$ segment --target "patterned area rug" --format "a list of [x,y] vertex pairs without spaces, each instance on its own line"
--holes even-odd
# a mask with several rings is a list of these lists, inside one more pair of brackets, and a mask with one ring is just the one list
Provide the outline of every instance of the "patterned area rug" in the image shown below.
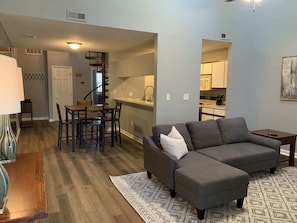
[[276,171],[274,175],[264,171],[251,174],[248,189],[248,195],[244,201],[243,209],[236,208],[236,201],[234,201],[206,210],[205,215],[205,219],[201,221],[197,218],[197,213],[195,208],[182,198],[177,195],[174,199],[170,197],[169,189],[161,183],[154,177],[148,179],[145,172],[131,174],[120,176],[110,176],[111,181],[124,197],[139,214],[145,222],[159,222],[170,223],[174,222],[185,223],[203,222],[212,223],[222,223],[220,222],[237,223],[241,222],[248,223],[281,223],[297,222],[297,167],[286,167]]

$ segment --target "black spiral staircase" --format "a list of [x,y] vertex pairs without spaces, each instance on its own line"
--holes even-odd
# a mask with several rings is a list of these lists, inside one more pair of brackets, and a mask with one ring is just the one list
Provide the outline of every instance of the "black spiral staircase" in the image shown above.
[[108,104],[109,95],[109,91],[108,86],[109,85],[108,78],[108,74],[107,69],[108,71],[107,64],[107,53],[101,52],[91,51],[89,51],[85,53],[85,58],[89,60],[89,65],[92,67],[96,67],[98,71],[102,73],[102,84],[101,86],[97,86],[84,97],[85,101],[89,95],[97,89],[102,86],[102,94],[100,97],[99,101],[105,104]]

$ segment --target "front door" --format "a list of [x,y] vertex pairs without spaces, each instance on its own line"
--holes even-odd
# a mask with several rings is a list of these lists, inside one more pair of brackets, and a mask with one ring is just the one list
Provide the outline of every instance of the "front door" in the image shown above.
[[62,118],[65,119],[65,112],[64,106],[67,105],[72,105],[73,103],[73,97],[72,76],[72,67],[70,66],[52,66],[52,89],[53,101],[52,105],[53,111],[53,118],[55,121],[58,120],[58,116],[56,106],[57,102],[60,106]]

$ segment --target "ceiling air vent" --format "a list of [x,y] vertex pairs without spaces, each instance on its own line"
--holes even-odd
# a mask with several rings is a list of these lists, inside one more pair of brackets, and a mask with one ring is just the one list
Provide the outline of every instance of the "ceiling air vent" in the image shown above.
[[0,47],[0,54],[3,55],[9,56],[13,56],[13,48],[9,47]]
[[26,49],[25,52],[25,54],[30,55],[38,55],[38,56],[42,55],[42,50],[38,49]]
[[0,53],[12,53],[12,48],[8,47],[0,47]]
[[84,22],[86,21],[85,14],[83,13],[74,12],[70,11],[67,10],[66,13],[66,17],[68,20],[72,20],[77,21]]

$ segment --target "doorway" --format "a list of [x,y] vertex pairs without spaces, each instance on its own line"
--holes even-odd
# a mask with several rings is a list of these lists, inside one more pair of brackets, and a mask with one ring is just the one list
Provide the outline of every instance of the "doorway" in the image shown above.
[[93,69],[92,72],[92,89],[94,89],[92,94],[92,98],[93,104],[100,104],[104,103],[102,95],[102,76],[103,75],[102,72],[97,70],[98,69]]
[[[53,120],[55,121],[59,119],[58,116],[56,109],[56,103],[58,103],[59,104],[61,109],[64,108],[65,105],[72,105],[73,103],[73,97],[72,76],[72,67],[70,66],[57,66],[53,65],[52,68],[52,92],[53,98],[52,96]],[[63,119],[65,119],[65,112],[61,110],[61,114]]]
[[214,119],[222,118],[226,116],[226,110],[228,98],[227,97],[228,81],[229,56],[230,52],[231,42],[212,40],[203,39],[202,42],[201,65],[200,74],[200,107],[199,120],[203,120]]

